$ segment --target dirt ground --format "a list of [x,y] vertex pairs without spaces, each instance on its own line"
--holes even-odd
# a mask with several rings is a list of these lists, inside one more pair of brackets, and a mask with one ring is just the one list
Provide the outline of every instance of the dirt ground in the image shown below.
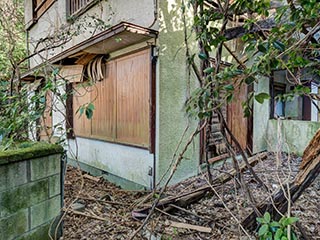
[[[65,183],[65,203],[64,234],[61,240],[108,239],[127,239],[141,225],[141,221],[133,219],[132,210],[146,206],[154,201],[154,196],[148,192],[140,191],[126,191],[100,178],[92,178],[85,173],[73,168],[68,168]],[[225,184],[215,187],[216,192],[211,192],[196,203],[185,208],[167,212],[157,209],[145,228],[135,239],[256,239],[254,233],[245,234],[240,228],[237,222],[242,220],[252,211],[251,204],[246,195],[238,186],[234,179]],[[320,239],[320,175],[292,207],[291,215],[298,217],[300,226],[310,239]],[[253,169],[267,186],[275,192],[279,189],[279,181],[283,182],[294,178],[298,170],[301,158],[284,154],[278,155],[269,153],[267,159],[258,163]],[[173,196],[196,189],[207,183],[205,174],[185,180],[165,191],[167,196]],[[263,201],[267,196],[265,192],[250,175],[248,170],[242,173],[257,202]],[[210,228],[211,232],[207,233],[171,226],[172,222],[178,222]],[[214,176],[229,169],[231,165],[227,163],[216,167],[212,171]],[[294,225],[294,230],[301,238],[299,229]]]

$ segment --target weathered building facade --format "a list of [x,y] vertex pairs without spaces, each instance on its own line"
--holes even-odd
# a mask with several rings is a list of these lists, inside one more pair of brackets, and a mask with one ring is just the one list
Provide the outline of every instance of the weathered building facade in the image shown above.
[[[191,87],[196,84],[193,79],[189,80],[185,56],[183,24],[181,18],[180,1],[152,1],[148,0],[120,1],[101,1],[51,0],[37,1],[25,0],[25,16],[28,35],[29,54],[34,56],[30,59],[30,69],[34,69],[48,62],[59,69],[64,78],[72,76],[67,87],[72,87],[75,93],[72,99],[72,109],[60,103],[59,110],[54,110],[48,124],[53,126],[53,134],[61,134],[54,126],[66,119],[74,130],[75,137],[69,136],[68,141],[70,161],[77,159],[85,167],[92,167],[100,170],[111,179],[123,178],[139,187],[153,187],[167,170],[185,127],[189,122],[183,109]],[[177,181],[197,173],[199,162],[199,144],[197,139],[188,152],[188,160],[183,162],[174,178]],[[79,117],[78,109],[89,102],[94,105],[93,117],[90,121],[84,115]],[[185,142],[188,134],[181,140]],[[88,82],[95,82],[90,87]]]
[[[65,104],[57,103],[47,120],[52,135],[66,134],[66,126],[73,129],[73,133],[68,132],[67,146],[70,160],[78,160],[81,166],[117,182],[124,178],[130,186],[152,188],[160,181],[171,164],[173,156],[182,149],[190,134],[197,124],[186,117],[184,107],[192,89],[197,86],[196,78],[188,71],[185,44],[187,38],[191,49],[197,49],[196,41],[191,40],[192,17],[187,18],[188,37],[185,38],[184,25],[181,9],[181,1],[177,0],[46,0],[25,0],[25,19],[28,36],[28,42],[30,73],[49,62],[52,67],[44,69],[50,74],[59,69],[58,76],[69,81],[63,87],[65,91],[72,89],[74,94],[66,100]],[[289,147],[281,150],[292,152],[301,153],[316,130],[320,127],[318,114],[312,101],[299,96],[288,102],[277,101],[276,94],[282,94],[294,87],[284,82],[285,72],[279,71],[271,78],[261,77],[260,82],[252,87],[243,86],[235,92],[236,102],[229,104],[225,109],[225,115],[229,126],[242,147],[250,154],[268,150],[277,150],[279,131],[290,142]],[[210,158],[226,153],[218,131],[212,133],[215,152],[212,156],[204,153],[208,148],[203,139],[195,138],[174,177],[173,183],[198,173],[199,165],[205,157]],[[253,90],[257,93],[265,92],[270,94],[271,99],[261,104],[257,102],[253,102],[253,114],[251,118],[244,118],[241,104]],[[85,111],[83,107],[93,110],[92,118],[88,119],[78,113]],[[310,87],[312,91],[318,92],[318,86],[314,80]],[[62,123],[63,129],[54,127]],[[184,134],[185,127],[189,125],[189,130]]]

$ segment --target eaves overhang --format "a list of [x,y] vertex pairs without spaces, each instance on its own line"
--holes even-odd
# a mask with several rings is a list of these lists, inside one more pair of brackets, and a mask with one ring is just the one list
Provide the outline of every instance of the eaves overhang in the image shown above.
[[55,64],[59,64],[63,60],[69,57],[80,55],[83,53],[100,54],[108,54],[126,47],[153,39],[157,37],[158,31],[151,29],[146,28],[133,24],[125,22],[122,22],[88,39],[66,50],[50,59],[50,63]]
[[[135,44],[146,42],[149,40],[155,39],[158,35],[158,31],[130,23],[122,22],[97,34],[77,44],[54,56],[47,61],[51,64],[56,65],[64,65],[67,60],[72,58],[79,57],[85,54],[108,54]],[[22,74],[21,78],[29,81],[31,80],[34,72],[38,69],[44,66],[44,63],[34,68],[23,74]]]

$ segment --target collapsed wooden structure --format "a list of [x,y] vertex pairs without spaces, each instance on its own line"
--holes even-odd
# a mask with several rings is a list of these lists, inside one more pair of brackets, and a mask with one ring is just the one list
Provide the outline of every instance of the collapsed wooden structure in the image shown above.
[[[305,149],[299,171],[294,180],[286,185],[281,186],[280,190],[266,199],[264,202],[257,204],[256,208],[259,212],[252,211],[241,223],[244,228],[252,231],[257,229],[258,225],[256,219],[260,213],[269,212],[275,220],[280,219],[282,214],[284,215],[288,209],[288,206],[298,200],[298,198],[302,195],[303,191],[310,186],[320,173],[320,129]],[[174,196],[165,197],[159,200],[156,207],[166,212],[177,209],[175,206],[182,207],[186,207],[198,201],[208,193],[213,187],[221,185],[236,177],[237,173],[236,169],[231,170],[221,174],[212,181],[212,184],[206,184],[192,191]],[[149,213],[152,209],[152,204],[139,209],[134,210],[132,213],[132,217],[140,220],[146,218]],[[259,162],[267,158],[267,153],[262,153],[250,158],[249,159],[249,163],[252,167]],[[240,167],[240,172],[244,171],[248,168],[244,162]]]

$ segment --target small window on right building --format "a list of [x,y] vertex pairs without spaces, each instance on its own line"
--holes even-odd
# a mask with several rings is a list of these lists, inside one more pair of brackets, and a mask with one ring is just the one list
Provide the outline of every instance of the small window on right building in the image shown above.
[[[320,104],[317,97],[314,96],[319,96],[319,77],[316,77],[310,74],[301,75],[299,80],[301,84],[297,84],[289,75],[286,71],[282,70],[280,71],[274,71],[273,76],[270,83],[270,118],[276,118],[297,120],[316,121],[320,121],[319,114]],[[302,86],[309,89],[310,95],[293,95],[294,92],[299,92],[296,90]]]

